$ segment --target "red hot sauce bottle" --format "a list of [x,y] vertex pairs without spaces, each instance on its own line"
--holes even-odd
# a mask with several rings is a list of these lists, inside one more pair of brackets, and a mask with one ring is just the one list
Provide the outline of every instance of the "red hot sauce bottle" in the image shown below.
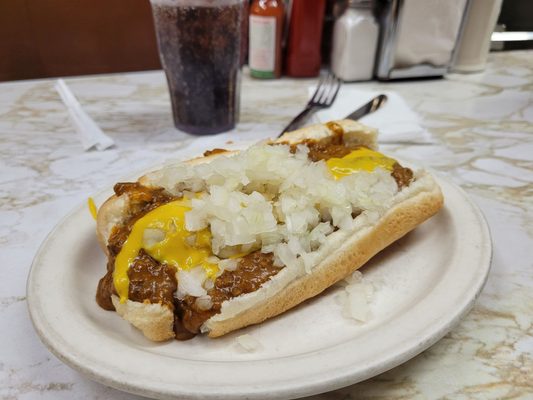
[[320,73],[321,59],[321,43],[325,9],[326,4],[326,0],[292,0],[292,7],[290,12],[289,33],[286,56],[285,72],[288,76],[295,77],[311,77],[316,76]]
[[284,4],[282,0],[254,0],[250,6],[249,29],[249,64],[251,76],[258,78],[277,78],[281,76],[282,63],[281,60],[282,53],[281,49],[284,15]]

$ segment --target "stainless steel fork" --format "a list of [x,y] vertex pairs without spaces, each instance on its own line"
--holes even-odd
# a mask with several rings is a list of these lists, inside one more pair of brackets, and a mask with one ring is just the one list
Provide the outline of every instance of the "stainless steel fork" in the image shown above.
[[330,72],[320,78],[318,85],[313,95],[302,112],[299,113],[283,130],[278,137],[282,135],[286,132],[294,130],[302,126],[309,116],[319,110],[330,107],[335,100],[342,82]]

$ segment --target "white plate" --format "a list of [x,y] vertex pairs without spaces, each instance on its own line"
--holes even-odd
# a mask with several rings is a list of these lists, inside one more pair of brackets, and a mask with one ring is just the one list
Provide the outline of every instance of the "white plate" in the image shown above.
[[[94,222],[85,206],[81,206],[64,219],[47,238],[35,258],[28,281],[27,291],[29,308],[34,325],[43,342],[61,360],[94,380],[125,391],[160,398],[184,397],[197,399],[254,398],[294,398],[335,389],[369,378],[407,361],[433,344],[450,330],[471,308],[486,279],[490,267],[491,243],[488,228],[483,216],[462,190],[445,180],[439,179],[445,198],[445,207],[439,214],[378,255],[362,269],[363,274],[376,288],[371,306],[373,317],[365,325],[343,318],[334,296],[342,288],[336,287],[277,318],[215,340],[199,337],[183,342],[176,341],[160,344],[150,342],[116,314],[99,309],[94,299],[97,282],[104,273],[106,260],[95,239]],[[236,344],[235,337],[247,332],[260,342],[261,347],[253,352],[247,352]],[[104,193],[96,199],[99,204],[109,193]]]

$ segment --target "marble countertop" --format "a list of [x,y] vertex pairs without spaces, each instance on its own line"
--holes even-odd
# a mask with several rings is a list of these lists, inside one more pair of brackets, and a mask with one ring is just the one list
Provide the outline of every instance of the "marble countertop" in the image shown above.
[[[488,281],[474,308],[460,324],[435,345],[405,364],[359,384],[313,397],[313,399],[416,399],[437,398],[456,399],[533,399],[533,55],[532,51],[491,54],[489,65],[483,73],[466,75],[451,74],[444,79],[387,83],[368,82],[355,85],[361,89],[396,91],[419,114],[434,143],[430,145],[389,145],[387,149],[399,156],[413,159],[438,171],[465,189],[487,218],[494,242],[492,268]],[[42,345],[32,327],[26,304],[26,279],[34,255],[47,234],[68,211],[87,199],[88,194],[110,185],[133,169],[140,171],[170,158],[177,149],[197,143],[194,137],[173,130],[166,84],[161,71],[72,78],[66,80],[85,109],[116,142],[117,146],[104,152],[83,151],[51,80],[0,83],[0,250],[5,263],[0,268],[0,399],[133,399],[138,397],[120,392],[91,381],[60,362]],[[251,140],[276,134],[307,101],[307,86],[314,80],[255,81],[245,76],[242,87],[241,121],[236,130],[220,138]]]

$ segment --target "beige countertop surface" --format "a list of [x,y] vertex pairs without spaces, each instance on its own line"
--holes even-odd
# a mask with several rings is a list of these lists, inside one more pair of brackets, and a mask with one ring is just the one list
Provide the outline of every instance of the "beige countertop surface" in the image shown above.
[[[386,146],[387,151],[431,167],[463,188],[484,213],[493,237],[493,259],[489,278],[472,311],[446,336],[427,350],[404,364],[366,381],[341,389],[312,397],[312,399],[533,399],[533,51],[492,54],[485,72],[467,75],[451,74],[443,79],[385,83],[369,82],[351,85],[366,90],[397,92],[419,116],[432,141],[432,145],[398,144]],[[132,399],[137,397],[91,381],[62,363],[42,345],[32,327],[26,304],[26,281],[32,260],[41,242],[58,221],[71,209],[86,200],[88,195],[117,181],[120,177],[172,158],[173,151],[202,141],[173,129],[166,83],[162,71],[69,78],[67,82],[84,108],[115,141],[117,146],[102,152],[84,152],[51,80],[0,83],[0,246],[3,263],[0,270],[0,399]],[[253,140],[276,134],[307,102],[307,88],[315,80],[256,81],[243,73],[240,124],[224,138],[235,140]]]

